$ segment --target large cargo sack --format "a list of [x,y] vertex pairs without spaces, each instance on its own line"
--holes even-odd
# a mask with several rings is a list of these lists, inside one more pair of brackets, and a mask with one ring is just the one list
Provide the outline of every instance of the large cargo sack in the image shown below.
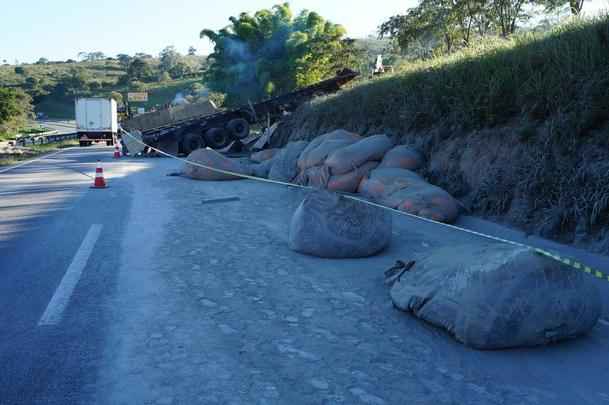
[[366,163],[352,171],[339,175],[331,176],[327,184],[327,189],[331,191],[338,191],[350,193],[355,193],[357,190],[362,179],[369,174],[371,170],[375,169],[378,165],[378,162],[371,161]]
[[450,223],[455,221],[459,214],[459,207],[457,201],[446,191],[436,186],[427,183],[425,184],[418,184],[405,188],[380,199],[380,204],[389,204],[392,206],[397,202],[396,208],[402,211],[426,218],[441,222]]
[[260,163],[261,163],[268,160],[273,158],[281,149],[277,148],[270,148],[272,149],[267,149],[251,154],[250,158],[253,162]]
[[325,166],[314,166],[316,167],[311,167],[299,173],[294,182],[297,184],[302,185],[323,189],[327,188],[327,185],[330,178],[329,169]]
[[328,156],[335,151],[352,144],[356,142],[354,139],[330,139],[322,142],[316,147],[302,153],[298,161],[298,170],[303,171],[311,167],[322,165]]
[[250,167],[252,174],[257,177],[264,178],[268,178],[269,173],[271,168],[273,164],[273,159],[269,159],[264,161],[260,163],[251,164]]
[[307,142],[302,141],[288,143],[279,153],[277,153],[273,159],[273,164],[269,172],[268,178],[273,180],[285,182],[292,182],[297,175],[297,162],[300,155],[307,146]]
[[[409,170],[396,168],[381,168],[380,167],[371,171],[368,176],[363,178],[358,188],[358,192],[363,195],[375,199],[380,199],[404,188],[419,184],[428,184],[423,178],[414,172]],[[396,208],[397,204],[391,207]]]
[[366,204],[348,199],[335,193],[319,190],[310,193],[298,207],[291,221],[289,232],[289,247],[293,250],[318,257],[329,258],[351,258],[371,256],[383,250],[390,242],[392,231],[392,218],[389,212]]
[[393,147],[392,141],[385,135],[375,135],[363,139],[351,145],[341,148],[334,152],[326,159],[325,163],[330,169],[332,175],[337,175],[346,173],[360,166],[368,161],[380,161],[388,150]]
[[480,349],[497,349],[547,344],[583,335],[594,327],[601,313],[602,306],[599,294],[593,279],[589,275],[537,254],[526,248],[494,243],[477,243],[473,244],[435,249],[426,258],[417,261],[413,268],[395,279],[390,294],[395,306],[447,331],[463,344]]
[[323,143],[327,141],[351,141],[355,142],[360,140],[363,138],[359,135],[342,129],[339,129],[319,136],[313,139],[304,150],[301,155],[302,159],[299,159],[298,168],[302,170],[309,166],[305,166],[305,161],[304,157],[308,157],[309,153],[318,147]]
[[[224,170],[241,174],[251,174],[251,170],[248,166],[244,165],[238,161],[230,159],[211,149],[198,149],[189,154],[187,161],[200,164],[217,169]],[[222,173],[190,164],[185,163],[183,172],[185,176],[199,180],[235,180],[240,179],[240,177]]]
[[419,152],[405,145],[398,145],[385,154],[378,168],[399,168],[413,170],[421,168],[423,164],[423,157]]

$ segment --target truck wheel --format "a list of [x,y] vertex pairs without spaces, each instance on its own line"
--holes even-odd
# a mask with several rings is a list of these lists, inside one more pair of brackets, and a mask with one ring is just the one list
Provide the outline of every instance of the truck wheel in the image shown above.
[[194,151],[202,147],[202,140],[200,136],[196,134],[190,133],[184,136],[182,143],[182,148],[185,154],[189,154]]
[[242,118],[237,118],[229,121],[225,128],[230,132],[230,134],[237,139],[241,140],[249,136],[250,128],[248,121]]
[[230,141],[226,131],[221,128],[212,128],[206,132],[205,137],[206,143],[213,149],[220,149],[226,147]]
[[113,142],[112,140],[108,140],[107,142],[106,140],[106,145],[109,146],[113,146]]
[[79,141],[79,145],[80,147],[84,147],[87,146],[87,142],[85,141]]

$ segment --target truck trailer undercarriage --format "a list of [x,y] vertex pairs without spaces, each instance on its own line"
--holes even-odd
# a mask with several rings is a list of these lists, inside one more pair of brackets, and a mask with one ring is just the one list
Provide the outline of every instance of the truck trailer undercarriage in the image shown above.
[[211,111],[183,119],[171,120],[165,123],[157,120],[155,124],[148,126],[142,125],[143,120],[139,118],[148,114],[125,121],[121,124],[124,130],[132,132],[137,131],[144,143],[174,155],[181,153],[188,154],[193,151],[206,146],[215,149],[223,149],[234,141],[238,144],[250,135],[250,126],[257,123],[265,123],[272,124],[280,120],[283,115],[296,110],[299,106],[317,96],[334,93],[344,85],[357,77],[358,73],[348,69],[340,70],[334,77],[304,88],[260,102],[225,111]]

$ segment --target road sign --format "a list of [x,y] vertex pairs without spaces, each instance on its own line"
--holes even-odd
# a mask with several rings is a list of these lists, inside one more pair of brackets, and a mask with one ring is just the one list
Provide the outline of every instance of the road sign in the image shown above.
[[146,92],[130,92],[126,95],[129,97],[127,97],[129,102],[147,102],[148,100],[148,93]]

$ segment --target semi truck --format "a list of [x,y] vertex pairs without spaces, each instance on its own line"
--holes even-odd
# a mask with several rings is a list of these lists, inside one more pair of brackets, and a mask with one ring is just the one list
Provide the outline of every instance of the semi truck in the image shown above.
[[75,100],[75,107],[76,129],[80,146],[89,146],[94,142],[105,142],[107,146],[112,146],[114,137],[117,135],[118,129],[117,104],[115,100],[103,98],[79,98]]
[[182,111],[178,114],[173,110],[168,110],[151,114],[144,114],[129,120],[121,122],[121,127],[144,143],[174,155],[181,153],[188,154],[195,150],[206,146],[215,149],[223,149],[233,142],[239,143],[250,135],[250,125],[263,123],[270,125],[280,120],[284,114],[294,111],[297,107],[317,96],[336,92],[345,84],[356,78],[360,74],[349,69],[342,69],[334,77],[289,93],[255,103],[249,103],[238,108],[220,111],[211,106],[203,104],[191,107],[193,111],[187,110]]

